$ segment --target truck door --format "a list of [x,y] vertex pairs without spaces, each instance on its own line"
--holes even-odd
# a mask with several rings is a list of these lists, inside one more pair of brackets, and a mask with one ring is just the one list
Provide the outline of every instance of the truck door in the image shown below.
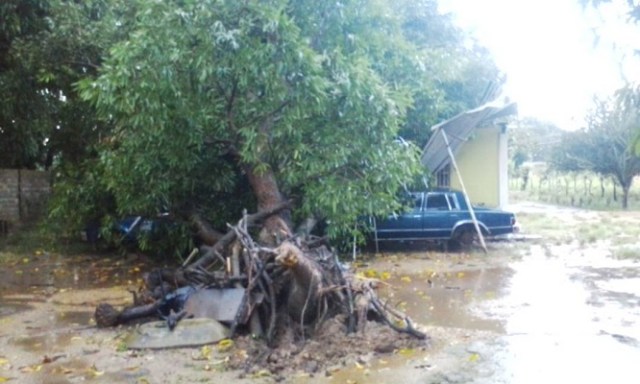
[[425,202],[425,206],[423,218],[423,227],[424,237],[438,239],[447,239],[450,237],[452,228],[459,219],[459,213],[456,207],[446,193],[442,192],[435,192],[426,194]]
[[402,239],[417,239],[421,237],[422,227],[422,213],[423,197],[424,193],[410,193],[407,197],[407,204],[410,208],[406,211],[395,215],[390,215],[384,220],[377,223],[377,232],[379,240]]

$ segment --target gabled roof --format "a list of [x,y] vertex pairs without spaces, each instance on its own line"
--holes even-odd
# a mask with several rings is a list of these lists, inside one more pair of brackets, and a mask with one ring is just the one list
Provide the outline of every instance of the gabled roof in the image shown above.
[[431,128],[432,134],[429,140],[425,146],[421,158],[421,163],[433,173],[437,172],[450,163],[450,160],[445,142],[440,130],[444,130],[447,136],[452,151],[455,155],[466,140],[476,128],[488,125],[498,118],[507,116],[517,114],[517,104],[514,102],[498,105],[494,102],[483,105],[475,109],[464,112],[450,119],[435,125]]

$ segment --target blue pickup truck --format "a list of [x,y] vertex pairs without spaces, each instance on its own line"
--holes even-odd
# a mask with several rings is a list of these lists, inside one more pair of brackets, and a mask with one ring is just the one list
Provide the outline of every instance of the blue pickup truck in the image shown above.
[[[370,224],[376,242],[383,241],[418,240],[450,241],[463,246],[470,246],[477,235],[468,206],[462,192],[454,190],[431,190],[422,192],[415,192],[407,194],[405,203],[407,210],[401,214],[391,215],[386,218],[380,219],[372,218]],[[513,213],[501,210],[474,206],[473,209],[483,235],[487,237],[493,237],[517,232],[516,218]]]

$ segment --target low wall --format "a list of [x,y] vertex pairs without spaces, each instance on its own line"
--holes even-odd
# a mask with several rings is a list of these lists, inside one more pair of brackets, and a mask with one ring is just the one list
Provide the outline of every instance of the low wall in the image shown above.
[[51,193],[51,176],[49,172],[43,171],[8,169],[0,169],[0,233],[8,231],[10,227],[19,224],[32,222],[38,219],[46,210],[48,199]]

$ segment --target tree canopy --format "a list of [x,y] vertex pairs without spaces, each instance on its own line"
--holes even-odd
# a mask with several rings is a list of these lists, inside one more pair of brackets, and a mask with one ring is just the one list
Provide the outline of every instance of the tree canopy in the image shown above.
[[71,217],[76,225],[108,215],[171,213],[179,220],[205,219],[220,229],[243,209],[269,209],[288,198],[294,202],[289,216],[283,217],[290,225],[310,216],[327,219],[332,234],[351,229],[357,215],[389,212],[397,208],[396,191],[423,173],[418,164],[417,149],[426,141],[429,126],[462,110],[479,105],[501,82],[500,74],[486,52],[461,34],[448,17],[439,14],[435,0],[410,1],[358,0],[330,3],[302,0],[236,1],[208,0],[136,1],[96,0],[83,2],[10,0],[0,11],[32,27],[4,32],[1,49],[8,53],[0,68],[0,84],[9,103],[3,105],[0,121],[3,154],[12,142],[14,158],[0,158],[2,166],[54,167],[58,175],[52,214],[56,217]]

